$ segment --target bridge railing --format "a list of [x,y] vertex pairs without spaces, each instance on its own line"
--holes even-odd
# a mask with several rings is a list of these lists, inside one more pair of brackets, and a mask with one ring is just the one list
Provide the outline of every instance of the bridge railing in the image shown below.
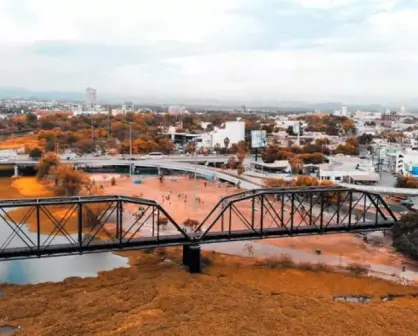
[[0,217],[2,234],[0,238],[0,257],[7,258],[37,256],[60,253],[72,253],[113,249],[128,249],[133,246],[154,247],[164,243],[169,245],[173,240],[186,243],[192,239],[161,206],[155,201],[132,197],[114,196],[93,196],[91,197],[78,197],[11,200],[0,201]]
[[224,197],[213,209],[196,230],[196,234],[200,240],[205,241],[224,239],[243,239],[279,236],[288,236],[306,234],[319,234],[356,231],[371,231],[390,228],[397,219],[380,195],[352,190],[338,187],[309,187],[307,188],[261,189],[239,194],[235,197]]

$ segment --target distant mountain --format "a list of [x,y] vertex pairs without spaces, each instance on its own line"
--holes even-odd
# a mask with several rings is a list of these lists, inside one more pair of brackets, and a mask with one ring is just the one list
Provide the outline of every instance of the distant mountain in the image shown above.
[[[244,105],[250,109],[258,109],[286,111],[313,111],[318,110],[328,112],[341,108],[342,103],[338,102],[308,102],[288,100],[287,101],[255,99],[238,101],[239,100],[223,100],[214,98],[202,99],[168,97],[167,94],[164,98],[158,97],[143,97],[125,96],[108,93],[98,92],[98,98],[100,103],[121,103],[127,100],[133,101],[137,104],[177,105],[181,105],[198,108],[210,108],[237,109]],[[18,87],[14,87],[0,86],[0,98],[19,97],[29,99],[72,101],[84,101],[85,98],[83,89],[79,92],[45,91],[33,91]],[[351,111],[363,110],[368,111],[384,111],[387,107],[395,109],[395,106],[385,106],[378,104],[348,104],[348,110]],[[415,110],[418,106],[418,100],[411,100],[407,110]]]

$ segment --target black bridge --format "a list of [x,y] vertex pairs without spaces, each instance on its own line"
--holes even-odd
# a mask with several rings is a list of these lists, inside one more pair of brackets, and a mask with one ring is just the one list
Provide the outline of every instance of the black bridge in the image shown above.
[[323,234],[388,230],[396,223],[397,218],[380,195],[336,187],[306,187],[304,188],[260,189],[243,192],[222,198],[202,222],[193,227],[178,223],[157,202],[140,198],[121,196],[98,196],[5,200],[0,201],[0,217],[3,221],[1,232],[9,231],[0,238],[0,259],[17,259],[58,255],[66,255],[98,252],[156,248],[183,245],[183,262],[194,272],[200,272],[200,244],[215,243],[233,241]]

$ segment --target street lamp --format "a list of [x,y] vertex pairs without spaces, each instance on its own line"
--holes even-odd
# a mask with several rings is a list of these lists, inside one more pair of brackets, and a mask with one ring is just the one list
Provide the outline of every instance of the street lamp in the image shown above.
[[196,211],[197,207],[197,199],[196,201],[197,195],[197,143],[195,140],[195,150],[194,171],[194,211]]
[[132,127],[131,122],[128,123],[129,129],[129,162],[129,171],[130,177],[132,174],[132,158],[133,160],[132,153]]

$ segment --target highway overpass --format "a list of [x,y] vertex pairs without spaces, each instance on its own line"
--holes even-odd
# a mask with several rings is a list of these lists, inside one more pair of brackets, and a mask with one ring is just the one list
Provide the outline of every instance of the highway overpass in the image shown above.
[[349,188],[354,190],[363,191],[374,193],[382,195],[401,195],[414,196],[418,196],[418,189],[404,188],[400,188],[380,186],[360,185],[344,183],[339,183],[339,185],[345,188]]

